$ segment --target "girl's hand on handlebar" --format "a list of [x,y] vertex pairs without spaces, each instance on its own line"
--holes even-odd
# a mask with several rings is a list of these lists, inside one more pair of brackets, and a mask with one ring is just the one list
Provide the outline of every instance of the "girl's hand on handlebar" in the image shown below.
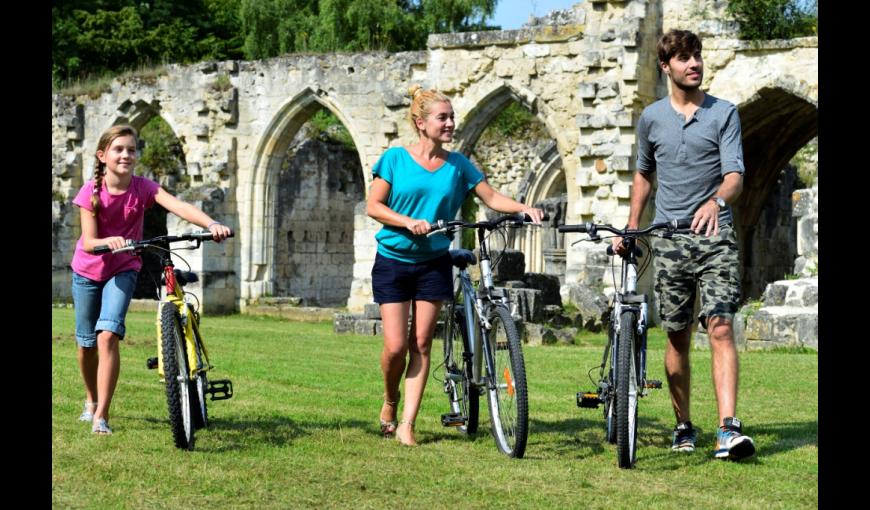
[[428,221],[420,219],[414,219],[412,218],[406,223],[405,228],[409,230],[412,234],[417,235],[424,235],[428,233],[433,229],[432,225]]
[[109,237],[104,239],[105,243],[104,244],[109,247],[109,249],[113,251],[123,248],[127,246],[127,242],[125,238],[118,236]]

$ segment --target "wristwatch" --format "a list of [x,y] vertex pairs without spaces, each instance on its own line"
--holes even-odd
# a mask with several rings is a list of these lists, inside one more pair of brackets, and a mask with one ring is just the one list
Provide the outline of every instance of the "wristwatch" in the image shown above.
[[726,203],[724,199],[718,196],[714,196],[710,199],[716,203],[720,210],[725,208],[727,204]]

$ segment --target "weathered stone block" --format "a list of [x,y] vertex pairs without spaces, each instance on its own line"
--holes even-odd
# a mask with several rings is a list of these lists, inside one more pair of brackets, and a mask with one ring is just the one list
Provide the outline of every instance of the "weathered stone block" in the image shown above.
[[559,291],[560,285],[558,276],[540,273],[525,273],[522,280],[525,284],[527,288],[541,290],[542,306],[553,305],[561,305],[561,297]]
[[557,342],[557,338],[551,329],[540,324],[525,322],[522,328],[522,338],[524,343],[530,346],[535,346],[555,344]]
[[[493,263],[492,268],[493,278],[495,282],[502,282],[512,280],[521,280],[525,271],[525,256],[521,251],[510,249],[504,250],[491,250],[490,255]],[[479,253],[477,253],[478,257],[479,260]]]
[[380,306],[376,303],[367,303],[364,307],[364,317],[367,319],[381,319]]

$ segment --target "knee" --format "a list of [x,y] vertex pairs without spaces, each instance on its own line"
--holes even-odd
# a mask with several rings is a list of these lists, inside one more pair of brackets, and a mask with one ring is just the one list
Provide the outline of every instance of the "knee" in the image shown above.
[[403,359],[406,357],[408,350],[405,346],[399,346],[385,345],[383,350],[383,354],[384,358],[390,362],[394,360]]
[[120,337],[113,332],[109,331],[101,331],[97,336],[97,343],[100,349],[107,348],[116,348],[118,344]]
[[707,331],[708,337],[711,343],[721,344],[724,343],[733,343],[733,329],[731,319],[716,316],[709,319]]

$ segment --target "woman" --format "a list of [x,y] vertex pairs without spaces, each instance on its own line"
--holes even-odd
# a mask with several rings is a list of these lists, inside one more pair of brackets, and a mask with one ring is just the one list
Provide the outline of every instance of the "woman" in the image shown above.
[[[443,302],[453,298],[452,267],[449,252],[450,239],[442,235],[427,237],[435,220],[454,219],[469,191],[473,191],[490,209],[505,213],[524,212],[539,224],[544,212],[520,203],[494,190],[487,182],[484,175],[461,153],[447,151],[442,144],[452,142],[455,125],[452,105],[447,97],[435,90],[423,90],[416,84],[408,90],[412,98],[409,119],[419,139],[410,145],[388,149],[373,167],[373,180],[367,204],[367,214],[385,226],[376,234],[378,249],[372,273],[374,300],[379,304],[384,327],[384,347],[381,357],[385,391],[380,417],[381,431],[386,438],[394,435],[404,445],[415,446],[414,425],[428,376],[432,338],[439,310]],[[400,398],[399,383],[404,373],[405,379],[405,403],[401,420],[397,423],[397,408]],[[413,319],[408,333],[409,315]]]

